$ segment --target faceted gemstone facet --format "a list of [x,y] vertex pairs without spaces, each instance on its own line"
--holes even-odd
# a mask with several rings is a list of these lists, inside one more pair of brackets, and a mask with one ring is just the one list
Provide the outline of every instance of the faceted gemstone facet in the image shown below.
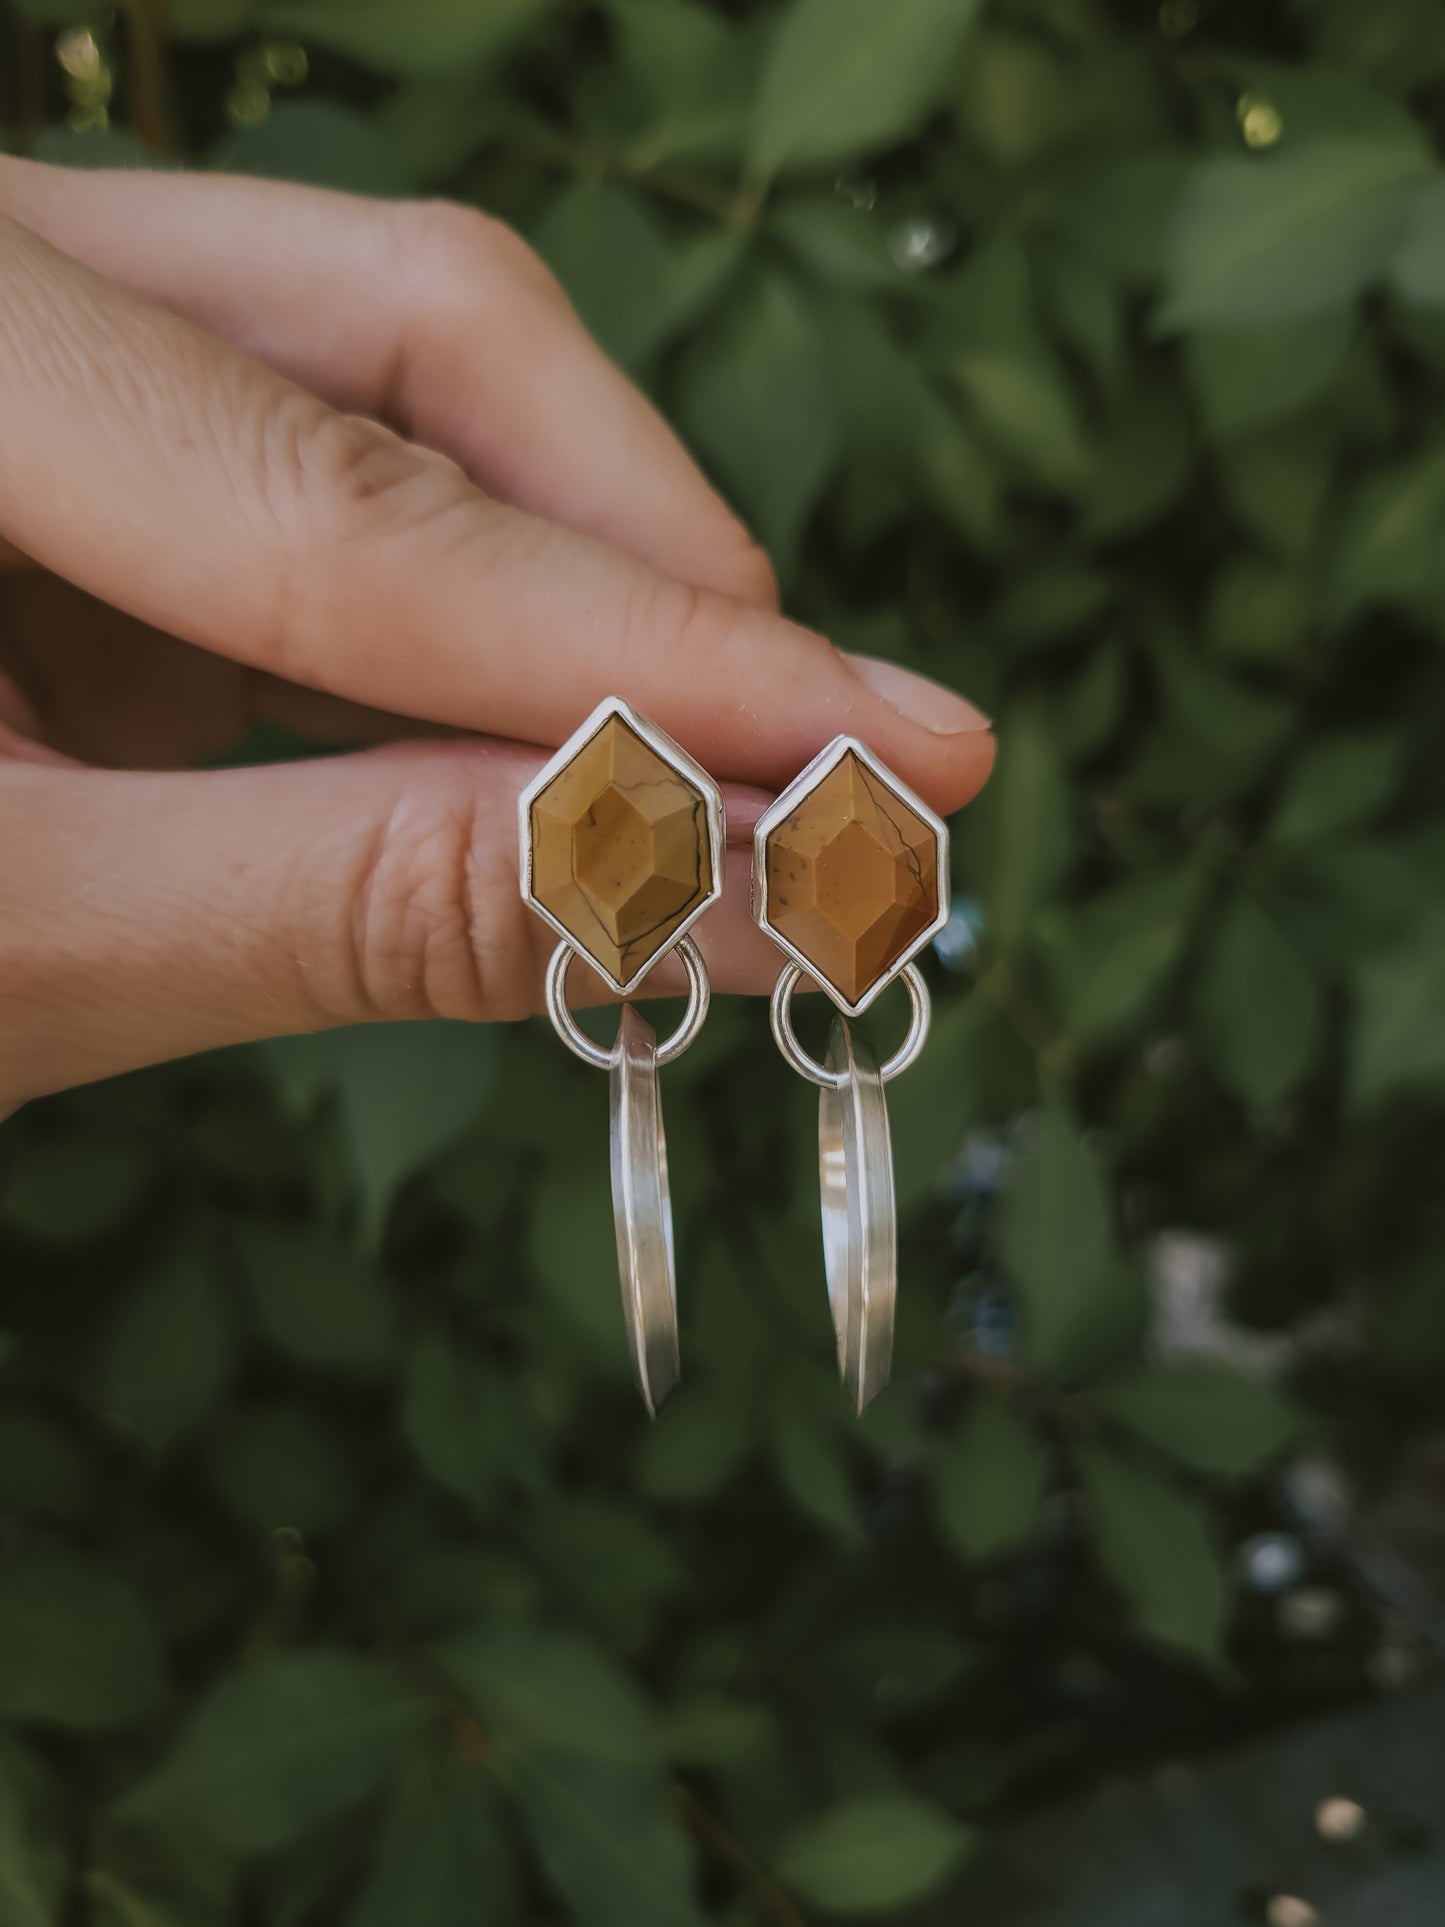
[[566,929],[576,945],[621,984],[629,981],[666,947],[682,923],[710,892],[713,878],[704,798],[695,786],[663,760],[620,716],[613,714],[531,803],[532,891],[536,899]]
[[804,957],[812,973],[854,1007],[912,950],[938,914],[938,843],[935,831],[850,750],[766,837],[767,922]]

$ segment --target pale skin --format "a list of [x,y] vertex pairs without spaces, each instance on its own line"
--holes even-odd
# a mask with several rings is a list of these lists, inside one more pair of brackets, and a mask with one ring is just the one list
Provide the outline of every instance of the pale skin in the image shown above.
[[[382,204],[276,184],[178,174],[71,172],[0,158],[0,1115],[41,1094],[205,1048],[346,1023],[435,1016],[492,1022],[537,1011],[552,935],[518,897],[515,797],[544,759],[606,694],[622,693],[723,782],[731,848],[724,899],[695,930],[719,991],[767,991],[781,959],[748,919],[748,834],[767,799],[840,730],[860,736],[938,811],[955,811],[983,786],[994,754],[985,719],[956,693],[891,666],[849,656],[779,614],[769,563],[660,417],[590,340],[550,273],[511,231],[479,214],[445,205]],[[366,750],[278,768],[197,771],[260,719]]]

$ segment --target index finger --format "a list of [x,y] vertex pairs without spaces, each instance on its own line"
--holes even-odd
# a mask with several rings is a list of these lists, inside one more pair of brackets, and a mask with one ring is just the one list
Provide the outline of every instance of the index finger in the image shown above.
[[67,254],[259,357],[337,407],[373,415],[458,461],[478,485],[533,513],[601,539],[690,582],[763,603],[777,603],[768,561],[656,410],[593,341],[541,260],[507,227],[460,205],[374,202],[334,191],[244,178],[126,170],[77,170],[0,157],[0,207]]
[[605,694],[621,693],[655,718],[718,776],[781,786],[824,743],[843,730],[862,737],[937,808],[956,808],[983,783],[992,757],[984,720],[959,696],[892,667],[844,659],[821,638],[768,612],[679,582],[608,546],[484,497],[454,464],[366,421],[337,414],[263,365],[102,281],[16,224],[0,222],[0,532],[42,564],[144,620],[256,667],[381,708],[539,744],[559,743]]

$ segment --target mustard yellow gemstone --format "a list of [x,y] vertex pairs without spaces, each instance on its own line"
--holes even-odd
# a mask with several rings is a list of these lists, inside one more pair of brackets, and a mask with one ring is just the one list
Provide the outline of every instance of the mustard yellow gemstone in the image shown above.
[[533,895],[569,933],[576,946],[620,983],[629,981],[661,952],[713,886],[704,796],[648,746],[621,717],[612,715],[533,801],[530,813]]
[[905,956],[938,914],[937,839],[931,827],[850,751],[766,838],[768,921],[807,961],[810,972],[854,1006]]

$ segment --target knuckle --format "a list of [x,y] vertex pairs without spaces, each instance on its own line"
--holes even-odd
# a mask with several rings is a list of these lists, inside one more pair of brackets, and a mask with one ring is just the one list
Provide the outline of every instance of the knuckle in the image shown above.
[[395,211],[396,229],[405,274],[421,283],[419,291],[444,302],[453,300],[470,305],[480,300],[495,299],[500,292],[520,292],[551,303],[566,301],[559,282],[530,245],[508,224],[475,208],[444,201],[402,203]]
[[381,542],[408,535],[473,499],[473,491],[458,466],[443,456],[409,443],[376,421],[334,412],[313,398],[297,392],[270,403],[261,429],[262,498],[276,561],[268,668],[308,681],[310,664],[337,629],[357,570],[352,565]]
[[536,1007],[535,961],[514,867],[494,812],[461,780],[432,797],[400,797],[365,849],[347,892],[344,932],[355,1006],[367,1016],[387,1020],[424,1016],[494,1022],[523,1016]]
[[779,592],[776,573],[770,557],[741,524],[737,524],[733,547],[723,557],[723,577],[738,600],[775,611],[779,605]]

